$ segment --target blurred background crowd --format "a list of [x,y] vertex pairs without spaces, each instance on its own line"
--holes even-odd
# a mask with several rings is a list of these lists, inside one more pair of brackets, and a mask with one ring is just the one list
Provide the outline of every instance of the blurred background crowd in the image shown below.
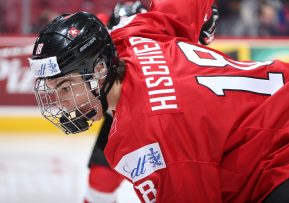
[[[220,14],[220,18],[216,36],[233,37],[268,37],[272,36],[277,37],[289,37],[289,0],[216,0]],[[61,0],[54,1],[48,0],[0,0],[0,34],[23,34],[27,35],[39,32],[42,27],[49,21],[61,13],[65,12],[71,13],[76,11],[83,10],[94,13],[102,19],[107,20],[111,14],[113,8],[117,1],[118,0],[71,0],[73,1]],[[150,0],[141,0],[148,7],[150,3]],[[123,2],[126,0],[121,0],[119,2]]]
[[225,36],[223,35],[236,36],[238,37],[243,36],[264,36],[262,37],[271,36],[289,36],[289,0],[217,0],[218,5],[220,13],[220,22],[218,30],[218,35]]

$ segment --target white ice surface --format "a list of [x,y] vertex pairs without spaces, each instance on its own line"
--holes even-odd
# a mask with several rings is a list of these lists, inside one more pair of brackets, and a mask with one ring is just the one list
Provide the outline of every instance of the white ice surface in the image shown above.
[[[0,134],[0,203],[66,203],[83,203],[83,196],[86,188],[87,178],[87,163],[95,140],[95,136],[76,136],[42,135],[4,135]],[[117,203],[140,203],[136,195],[133,190],[132,186],[129,182],[124,181],[118,190],[117,195],[118,199]]]

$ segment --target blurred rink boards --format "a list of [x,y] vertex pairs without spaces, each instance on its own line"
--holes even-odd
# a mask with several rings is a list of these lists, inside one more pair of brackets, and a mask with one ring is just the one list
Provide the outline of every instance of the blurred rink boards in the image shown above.
[[[0,203],[82,203],[87,181],[87,164],[91,151],[96,139],[102,121],[98,122],[93,125],[92,129],[79,135],[65,135],[58,129],[52,125],[48,121],[41,117],[32,90],[33,88],[34,78],[28,66],[28,62],[27,58],[31,54],[35,37],[2,36],[0,39]],[[212,47],[228,53],[233,58],[246,61],[251,59],[259,61],[269,60],[276,58],[289,62],[289,39],[274,39],[268,40],[264,39],[260,40],[254,39],[219,39],[214,42]],[[125,181],[117,193],[118,199],[118,203],[139,203],[133,191],[131,184]]]

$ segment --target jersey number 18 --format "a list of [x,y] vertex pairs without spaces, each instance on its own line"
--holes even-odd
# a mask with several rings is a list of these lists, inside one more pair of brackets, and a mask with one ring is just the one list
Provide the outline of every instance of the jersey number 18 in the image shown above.
[[[284,79],[282,73],[276,73],[268,72],[268,78],[258,78],[242,76],[231,76],[233,75],[226,76],[222,75],[206,76],[197,76],[196,78],[198,83],[208,88],[212,91],[219,96],[225,96],[225,90],[245,91],[259,94],[272,95],[281,88],[284,84]],[[234,68],[242,70],[251,70],[260,67],[272,64],[272,61],[260,62],[240,62],[225,58],[221,55],[211,50],[201,47],[183,42],[179,42],[178,45],[188,60],[200,66],[203,66],[207,68],[226,68],[226,66],[234,67]],[[206,58],[201,58],[199,53],[211,56]]]

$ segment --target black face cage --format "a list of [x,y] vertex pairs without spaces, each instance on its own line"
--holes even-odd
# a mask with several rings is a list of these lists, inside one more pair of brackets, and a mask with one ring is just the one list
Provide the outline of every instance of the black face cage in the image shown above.
[[52,123],[67,134],[73,133],[74,134],[87,130],[95,120],[95,117],[100,110],[101,105],[99,100],[100,98],[100,91],[102,84],[106,77],[107,73],[107,68],[103,60],[97,64],[102,64],[104,68],[93,73],[89,74],[84,74],[74,73],[56,79],[62,82],[62,80],[73,81],[73,78],[77,77],[81,77],[81,82],[74,83],[70,82],[66,85],[54,88],[49,87],[47,83],[49,79],[38,78],[35,83],[34,91],[35,93],[36,99],[42,115]]

